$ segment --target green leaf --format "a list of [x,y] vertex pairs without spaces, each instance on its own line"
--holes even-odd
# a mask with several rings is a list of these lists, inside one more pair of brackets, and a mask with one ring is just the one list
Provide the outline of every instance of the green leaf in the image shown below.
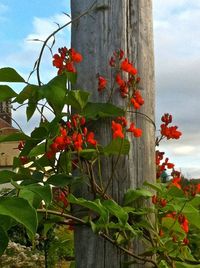
[[145,186],[147,186],[156,191],[161,192],[162,190],[161,184],[159,183],[150,183],[146,181],[142,184]]
[[45,153],[46,151],[46,142],[44,143],[42,143],[34,147],[31,150],[28,155],[31,157],[33,157],[41,155]]
[[43,91],[43,97],[46,98],[46,99],[48,103],[53,109],[56,114],[60,114],[63,108],[65,101],[66,91],[67,93],[66,87],[66,83],[67,79],[65,75],[60,75],[55,77],[49,82],[49,83],[41,87],[42,93]]
[[41,140],[47,137],[48,133],[46,128],[44,127],[39,127],[35,128],[31,134],[31,136],[32,138]]
[[71,154],[68,152],[65,151],[61,153],[59,159],[59,164],[58,171],[62,173],[69,174],[71,171],[72,164],[71,161]]
[[0,256],[3,254],[8,245],[9,239],[7,234],[1,226],[0,227],[0,239],[1,237],[0,242]]
[[107,201],[103,201],[102,204],[110,213],[118,218],[119,222],[121,222],[124,226],[127,222],[128,218],[128,213],[120,206],[114,201],[112,200],[105,200]]
[[51,203],[52,199],[52,195],[51,188],[48,184],[44,185],[45,186],[38,184],[33,184],[25,186],[21,189],[24,189],[32,192],[40,196],[41,200],[45,200],[44,201],[47,206]]
[[0,200],[0,215],[4,215],[9,216],[25,226],[31,233],[34,236],[36,232],[37,228],[37,217],[36,210],[32,207],[30,205],[27,200],[23,199],[24,198],[12,197],[1,197]]
[[99,199],[93,200],[95,201],[90,201],[83,198],[76,198],[74,195],[70,194],[69,194],[68,199],[70,203],[79,205],[87,208],[99,214],[100,215],[100,219],[104,222],[107,222],[108,220],[108,213],[104,206],[101,203]]
[[70,92],[69,90],[65,100],[66,104],[70,105],[75,109],[79,111],[83,110],[83,109],[86,105],[87,104],[90,93],[87,92],[82,90],[71,90]]
[[0,215],[0,225],[6,232],[13,224],[13,219],[12,221],[11,217],[3,215]]
[[0,85],[0,101],[3,102],[1,101],[6,101],[16,96],[17,95],[14,91],[13,89],[6,85]]
[[110,144],[109,144],[105,147],[103,149],[103,153],[108,156],[115,155],[125,155],[129,153],[130,146],[130,142],[126,139],[115,138],[117,139],[113,139]]
[[171,187],[170,187],[167,193],[168,195],[174,197],[185,198],[185,194],[184,194],[183,190],[180,189],[174,186],[173,186]]
[[124,110],[110,103],[93,103],[89,102],[85,107],[82,112],[81,114],[87,118],[87,119],[91,119],[96,120],[94,119],[102,118],[113,117],[122,116],[125,114]]
[[19,176],[17,179],[16,174],[16,173],[12,171],[8,170],[3,170],[1,171],[0,172],[0,184],[2,184],[7,183],[11,181],[11,179],[14,180],[19,180]]
[[13,133],[9,135],[0,135],[0,142],[14,141],[18,141],[27,140],[31,138],[29,137],[23,133],[21,132],[15,132],[17,133]]
[[184,215],[188,218],[190,224],[196,226],[199,230],[200,228],[200,218],[199,209],[197,209],[190,204],[186,204],[182,211]]
[[48,178],[49,179],[45,182],[49,184],[49,185],[60,186],[58,187],[63,187],[67,185],[72,185],[76,183],[79,183],[84,182],[84,179],[83,179],[79,177],[74,177],[69,175],[63,174],[55,174]]
[[141,197],[148,198],[152,196],[153,194],[149,191],[145,189],[128,189],[124,196],[124,205],[127,205],[131,203],[137,199]]
[[24,83],[25,81],[16,71],[15,69],[8,67],[4,68],[1,68],[0,71],[0,82],[22,82]]
[[24,88],[13,101],[14,102],[20,103],[21,104],[25,102],[23,101],[30,99],[31,101],[31,99],[33,100],[34,98],[35,101],[39,99],[38,97],[40,92],[40,87],[35,85],[29,84],[30,85],[26,85]]
[[35,111],[37,107],[37,102],[35,102],[31,100],[29,100],[26,110],[27,121],[29,121],[32,117],[35,112]]

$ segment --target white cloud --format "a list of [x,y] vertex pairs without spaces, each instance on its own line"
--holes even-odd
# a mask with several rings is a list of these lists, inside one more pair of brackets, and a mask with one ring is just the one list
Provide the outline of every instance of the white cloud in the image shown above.
[[[69,22],[70,18],[64,14],[56,14],[53,16],[45,18],[34,17],[33,22],[31,33],[26,36],[20,43],[16,44],[17,49],[12,53],[7,54],[0,57],[1,66],[11,66],[17,69],[22,75],[26,80],[33,68],[34,64],[38,57],[40,50],[42,46],[42,42],[34,41],[30,41],[34,39],[44,40],[54,31],[59,28],[57,24],[61,26]],[[47,47],[43,54],[40,70],[41,70],[42,82],[46,83],[50,79],[55,76],[57,72],[55,68],[56,67],[52,67],[52,56],[49,51]],[[56,42],[53,48],[53,53],[56,53],[58,47],[66,46],[69,47],[70,41],[70,24],[66,29],[59,32],[56,36]],[[47,45],[51,46],[53,38]],[[33,83],[37,80],[33,79],[29,81]],[[32,77],[34,78],[34,73]]]
[[[41,18],[35,17],[33,20],[33,33],[29,34],[26,38],[26,40],[31,40],[36,38],[41,40],[45,40],[52,32],[58,28],[58,25],[62,26],[70,21],[70,18],[64,14],[57,14],[53,16],[48,18]],[[69,31],[70,29],[70,25],[67,27]]]

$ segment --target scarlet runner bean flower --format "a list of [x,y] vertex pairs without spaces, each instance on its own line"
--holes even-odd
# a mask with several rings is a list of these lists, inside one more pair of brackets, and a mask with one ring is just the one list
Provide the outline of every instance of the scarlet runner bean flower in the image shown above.
[[80,152],[83,148],[87,148],[89,145],[96,146],[98,143],[95,138],[93,132],[88,132],[87,128],[85,127],[86,121],[85,117],[82,116],[78,114],[75,114],[71,116],[71,120],[61,127],[60,128],[60,132],[58,136],[54,138],[52,143],[49,148],[49,149],[46,153],[46,157],[50,159],[54,157],[56,153],[64,151],[64,150],[68,150]]
[[136,75],[137,73],[137,69],[132,65],[126,57],[122,62],[120,67],[121,69],[122,70],[132,75]]
[[160,131],[162,136],[166,137],[168,139],[179,139],[182,134],[181,132],[177,130],[179,128],[176,126],[169,126],[171,127],[167,126],[172,122],[172,115],[171,115],[167,113],[165,114],[161,117],[161,119],[163,123],[162,125],[161,123],[161,129]]
[[94,138],[94,134],[95,133],[91,132],[87,135],[87,142],[94,146],[98,145],[97,144],[97,142]]
[[107,80],[102,76],[99,76],[98,79],[98,91],[101,92],[105,89],[107,84]]
[[131,102],[134,107],[136,110],[140,109],[143,104],[144,104],[144,100],[141,95],[139,91],[137,90],[136,90],[133,95],[131,99]]
[[124,137],[123,129],[121,124],[117,123],[114,121],[112,121],[113,138],[113,139],[118,138],[118,137],[123,139]]
[[79,53],[74,50],[76,49],[70,48],[72,49],[68,49],[65,47],[61,48],[59,48],[58,51],[59,54],[55,54],[53,57],[53,67],[54,65],[57,69],[58,67],[58,73],[59,75],[62,74],[65,70],[69,72],[76,72],[76,67],[75,69],[74,63],[78,63],[82,61],[82,55]]

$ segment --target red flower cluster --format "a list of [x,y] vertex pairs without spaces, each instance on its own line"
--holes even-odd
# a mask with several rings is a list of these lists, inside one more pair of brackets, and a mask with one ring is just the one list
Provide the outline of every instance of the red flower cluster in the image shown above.
[[127,132],[131,132],[135,137],[140,137],[142,134],[142,129],[138,128],[136,128],[134,123],[131,123],[129,129],[128,127]]
[[164,162],[161,163],[161,162],[164,158],[163,155],[164,157],[164,152],[160,152],[158,149],[156,152],[156,164],[157,172],[156,176],[158,180],[159,179],[164,170],[168,169],[172,169],[174,168],[174,164],[169,162],[169,158],[165,158]]
[[[140,77],[137,76],[137,70],[134,66],[129,60],[128,58],[124,58],[124,51],[120,49],[115,51],[110,59],[109,64],[110,66],[115,68],[116,72],[115,81],[119,87],[119,89],[120,93],[123,98],[129,97],[135,109],[139,109],[142,104],[143,106],[144,102],[144,101],[138,89],[137,90],[137,85],[140,81]],[[98,83],[98,91],[101,92],[106,86],[106,79],[101,76],[97,78],[99,79]],[[127,77],[127,73],[128,74],[128,78],[127,80],[122,78],[123,76],[123,72],[125,72]]]
[[75,69],[74,63],[78,63],[82,61],[82,55],[79,53],[74,50],[76,49],[70,48],[72,49],[68,49],[65,47],[58,49],[59,54],[55,54],[53,57],[53,66],[54,66],[59,69],[58,72],[58,74],[62,74],[65,70],[69,72],[76,72],[76,67]]
[[154,195],[152,197],[152,203],[155,205],[159,205],[161,207],[165,207],[167,204],[167,200],[163,198],[159,198],[158,196]]
[[76,151],[78,152],[82,150],[84,146],[88,147],[89,145],[96,146],[97,142],[94,137],[94,133],[92,132],[87,133],[89,132],[85,126],[85,118],[77,114],[76,114],[71,117],[71,121],[69,121],[64,125],[60,128],[60,134],[56,137],[54,138],[53,142],[50,146],[49,150],[46,153],[47,158],[51,158],[54,157],[57,152],[60,152],[64,150],[69,150]]
[[112,121],[112,127],[113,135],[113,139],[117,138],[121,138],[123,139],[124,137],[123,128],[121,124],[114,121]]
[[120,65],[121,70],[122,70],[134,76],[135,75],[137,74],[137,69],[132,65],[126,57],[121,63],[121,67]]
[[[118,137],[120,138],[124,138],[124,133],[125,131],[130,132],[132,133],[134,137],[140,137],[142,134],[142,130],[140,128],[136,128],[134,123],[131,123],[129,128],[127,129],[125,129],[125,128],[127,125],[128,124],[126,118],[124,117],[119,117],[115,120],[117,121],[112,121],[113,138],[114,139]],[[124,131],[123,129],[124,128]]]
[[186,196],[191,197],[189,196],[193,197],[200,193],[200,184],[198,184],[190,183],[189,185],[185,186],[183,190]]
[[139,90],[136,90],[133,95],[131,99],[131,102],[133,106],[136,110],[140,109],[143,104],[144,104],[144,100],[141,95]]
[[179,128],[176,126],[169,126],[171,127],[167,126],[172,122],[172,116],[168,114],[164,114],[161,119],[161,120],[165,123],[161,124],[161,129],[160,131],[162,136],[166,137],[168,139],[179,139],[182,134],[181,132],[177,130]]

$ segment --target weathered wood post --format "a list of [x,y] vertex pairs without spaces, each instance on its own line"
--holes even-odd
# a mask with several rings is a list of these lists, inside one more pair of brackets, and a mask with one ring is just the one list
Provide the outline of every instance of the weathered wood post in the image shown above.
[[[145,104],[141,111],[144,115],[141,114],[131,114],[130,119],[136,123],[137,127],[142,128],[143,132],[142,138],[136,140],[131,138],[131,148],[129,158],[122,157],[116,168],[117,179],[112,182],[109,192],[114,196],[115,200],[121,200],[125,191],[129,188],[135,188],[141,185],[145,180],[154,181],[155,175],[154,153],[155,149],[154,124],[145,116],[146,115],[154,121],[154,65],[153,46],[152,23],[152,0],[97,0],[95,10],[89,14],[72,24],[72,46],[83,55],[84,59],[78,68],[78,84],[82,89],[86,89],[92,93],[92,101],[101,102],[105,101],[104,97],[99,95],[97,89],[97,81],[96,77],[97,73],[106,76],[110,82],[112,78],[112,71],[108,65],[108,61],[114,50],[121,48],[138,69],[141,79],[142,94],[145,100]],[[124,260],[124,256],[112,245],[95,235],[87,228],[79,227],[75,232],[75,251],[77,268],[115,268],[122,267],[120,262]],[[93,4],[94,0],[71,0],[71,5],[72,19],[78,16]],[[110,140],[110,125],[103,123],[97,126],[99,135],[101,138],[100,142],[105,143]],[[111,163],[107,162],[104,165],[104,178],[107,178],[111,168]],[[115,104],[123,105],[121,97],[115,97]],[[136,243],[135,253],[140,249]]]

